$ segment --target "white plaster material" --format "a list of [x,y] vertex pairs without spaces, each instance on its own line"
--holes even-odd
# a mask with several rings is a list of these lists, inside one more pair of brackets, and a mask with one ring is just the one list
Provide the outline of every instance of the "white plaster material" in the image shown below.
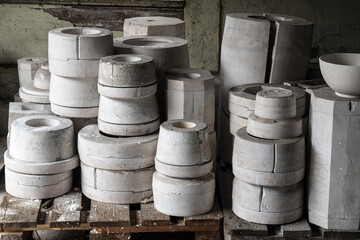
[[270,140],[253,137],[247,133],[246,128],[242,128],[236,132],[234,141],[233,158],[233,166],[244,168],[255,171],[274,173],[285,173],[297,170],[305,166],[305,141],[303,136],[297,138],[274,140]]
[[214,162],[213,164],[213,160],[200,164],[194,165],[178,165],[168,164],[163,162],[159,160],[155,157],[155,165],[156,171],[160,173],[169,177],[186,179],[190,179],[200,177],[205,175],[211,172],[213,168]]
[[221,55],[220,78],[222,82],[220,94],[221,95],[220,106],[226,111],[228,111],[228,92],[230,88],[241,84],[250,83],[262,83],[266,82],[275,83],[281,83],[285,81],[293,80],[304,79],[306,76],[311,50],[313,23],[297,17],[280,15],[239,13],[227,14],[225,23],[221,49]]
[[203,214],[211,210],[213,205],[215,190],[215,176],[211,173],[199,178],[191,179],[180,179],[167,177],[157,172],[154,172],[152,185],[153,187],[154,205],[157,210],[165,214],[173,216],[189,216]]
[[93,124],[85,127],[78,133],[78,150],[80,158],[83,163],[93,167],[102,169],[125,170],[135,170],[150,167],[154,165],[154,159],[158,138],[158,133],[136,137],[109,137],[100,133],[97,124]]
[[32,81],[30,84],[26,84],[22,86],[19,90],[19,95],[23,102],[28,102],[44,104],[48,104],[50,103],[49,98],[49,90],[43,89],[35,88]]
[[189,121],[181,119],[175,119],[164,122],[160,125],[159,138],[156,154],[156,158],[163,163],[171,165],[184,166],[191,166],[205,163],[210,161],[212,158],[207,127],[205,123],[198,121]]
[[158,130],[159,128],[160,122],[160,118],[157,119],[151,122],[144,123],[140,124],[117,124],[111,123],[104,121],[99,118],[98,119],[98,125],[101,132],[114,136],[121,136],[125,137],[134,136],[140,136],[152,133]]
[[235,214],[247,221],[262,224],[283,224],[295,221],[302,216],[303,204],[303,191],[304,193],[303,181],[292,185],[281,187],[271,187],[259,186],[246,183],[237,178],[234,178],[233,184],[232,201],[233,199],[232,209]]
[[334,54],[329,54],[321,56],[319,59],[321,73],[323,77],[326,82],[335,92],[339,96],[347,98],[360,98],[360,89],[359,85],[360,73],[360,53],[336,53]]
[[233,173],[235,176],[243,181],[256,185],[269,186],[285,186],[297,183],[303,179],[305,174],[305,167],[303,167],[294,171],[286,172],[281,172],[277,173],[267,172],[255,171],[245,168],[240,167],[236,165],[237,166],[233,166]]
[[68,107],[59,105],[52,103],[51,104],[51,110],[54,114],[65,117],[72,118],[94,118],[98,116],[98,113],[99,107],[82,107],[84,108],[79,107],[73,108],[75,107]]
[[44,89],[49,90],[50,86],[50,75],[49,66],[47,62],[43,64],[42,64],[38,71],[36,73],[34,77],[34,87],[41,89]]
[[95,168],[87,165],[81,162],[81,182],[84,183],[93,188],[106,191],[121,192],[140,192],[144,191],[151,190],[152,182],[152,175],[156,168],[151,167],[140,169],[127,171],[123,170],[103,169],[99,168]]
[[111,98],[124,99],[128,98],[133,99],[147,96],[156,94],[157,90],[157,84],[155,83],[150,85],[139,87],[132,87],[134,88],[126,87],[112,87],[104,85],[98,83],[98,93],[103,96]]
[[144,200],[150,199],[152,195],[152,189],[140,192],[128,191],[129,192],[107,191],[99,189],[96,189],[82,182],[81,184],[82,186],[82,191],[84,195],[93,200],[99,201],[102,202],[118,204],[128,204],[139,203],[143,201]]
[[71,59],[67,60],[49,59],[49,69],[51,73],[56,75],[58,76],[74,78],[96,78],[98,77],[99,69],[99,60],[77,60]]
[[113,87],[131,87],[131,88],[144,86],[152,84],[156,82],[156,78],[154,62],[153,58],[149,56],[133,54],[123,54],[119,55],[108,56],[100,59],[99,72],[98,80],[100,84]]
[[66,159],[75,155],[74,132],[71,120],[51,115],[34,115],[32,116],[23,117],[13,121],[11,126],[10,147],[9,153],[14,158],[25,161],[38,162],[52,162]]
[[306,111],[306,96],[305,91],[296,87],[288,86],[277,84],[256,83],[258,84],[245,84],[234,87],[230,89],[229,94],[229,111],[241,117],[246,118],[255,110],[256,94],[261,91],[272,90],[278,89],[281,90],[291,90],[294,94],[296,98],[296,115],[301,116],[305,115]]
[[66,28],[60,28],[49,31],[48,36],[48,49],[49,59],[56,59],[60,60],[77,59],[87,60],[100,59],[101,57],[108,56],[113,54],[113,36],[111,31],[106,29],[97,28],[77,27],[68,27]]
[[236,134],[236,131],[239,129],[247,126],[248,119],[240,117],[232,113],[230,113],[230,117],[229,121],[230,125],[230,131],[233,136],[237,135]]
[[291,90],[281,89],[271,89],[269,90],[263,90],[258,92],[256,96],[255,107],[254,111],[255,115],[263,118],[272,119],[285,119],[292,118],[296,116],[296,98]]
[[52,73],[51,77],[50,90],[50,103],[66,107],[77,108],[84,108],[95,107],[99,106],[99,95],[97,89],[97,78],[69,78],[58,76]]
[[167,119],[183,119],[203,121],[208,125],[208,132],[214,132],[215,116],[215,83],[213,75],[209,71],[201,69],[171,69],[166,72],[166,91]]
[[67,159],[62,160],[53,162],[33,162],[21,160],[14,158],[9,154],[9,149],[4,153],[5,164],[7,168],[16,172],[27,174],[39,174],[37,175],[54,174],[69,171],[79,166],[79,156],[75,155]]
[[8,131],[9,130],[10,132],[12,122],[17,119],[22,117],[34,115],[51,115],[52,113],[50,107],[50,105],[46,104],[23,103],[21,102],[11,102],[10,101],[9,106]]
[[[189,68],[188,43],[186,40],[179,38],[175,37],[161,36],[133,36],[131,37],[126,37],[114,39],[114,46],[116,54],[135,54],[146,55],[151,56],[154,60],[155,66],[158,71],[164,71],[173,68]],[[158,80],[160,85],[164,84]]]
[[5,188],[8,193],[12,195],[20,198],[39,199],[44,199],[56,197],[64,194],[71,190],[73,180],[72,171],[51,175],[33,175],[25,174],[14,172],[7,168],[5,168]]
[[359,159],[360,153],[360,140],[359,136],[360,132],[360,105],[358,99],[343,98],[336,95],[334,91],[329,88],[314,89],[311,96],[311,101],[309,121],[309,145],[311,152],[310,158],[308,211],[310,223],[329,229],[358,229],[360,221],[360,187],[360,163]]
[[185,39],[185,22],[180,19],[171,17],[153,16],[147,17],[140,17],[126,18],[124,22],[124,37],[131,36],[144,36],[142,35],[151,36],[170,36],[177,37]]
[[272,139],[282,139],[293,138],[301,136],[303,132],[302,125],[302,117],[297,117],[286,119],[281,119],[275,120],[271,119],[261,118],[252,113],[249,116],[247,128],[247,132],[251,135],[259,138]]
[[17,60],[18,70],[18,74],[20,87],[21,87],[32,82],[37,71],[43,63],[47,62],[47,58],[37,57],[26,57]]
[[[116,124],[141,124],[148,123],[154,121],[159,118],[159,112],[158,110],[156,94],[152,94],[144,97],[132,99],[118,99],[101,96],[100,95],[99,113],[99,119],[105,122]],[[100,130],[103,131],[101,128],[100,126]]]

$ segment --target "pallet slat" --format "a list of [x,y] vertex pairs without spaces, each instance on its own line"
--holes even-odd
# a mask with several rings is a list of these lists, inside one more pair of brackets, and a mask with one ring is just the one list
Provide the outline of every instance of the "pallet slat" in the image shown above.
[[129,205],[120,205],[100,202],[92,200],[91,203],[89,221],[91,227],[117,227],[130,226],[130,212]]
[[186,226],[192,226],[208,224],[217,224],[223,217],[222,211],[218,202],[216,198],[215,197],[214,205],[213,209],[209,212],[201,215],[186,217],[184,217],[185,225]]
[[156,210],[153,203],[148,203],[146,204],[141,204],[141,208],[142,222],[141,222],[143,226],[159,226],[170,225],[171,223],[170,216],[164,214]]
[[293,223],[281,225],[281,232],[283,237],[298,238],[306,237],[310,237],[312,235],[312,231],[308,222],[305,218],[303,218]]

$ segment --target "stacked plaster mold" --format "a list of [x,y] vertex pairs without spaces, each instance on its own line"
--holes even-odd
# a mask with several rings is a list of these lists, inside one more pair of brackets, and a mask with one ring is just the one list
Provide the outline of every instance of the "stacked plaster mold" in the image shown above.
[[256,96],[254,112],[249,115],[248,126],[240,129],[236,132],[234,143],[233,162],[233,172],[235,176],[233,184],[233,210],[235,214],[247,221],[264,224],[282,224],[294,221],[301,217],[303,209],[303,181],[305,169],[305,144],[302,127],[302,119],[297,115],[296,96],[290,89],[275,88],[259,91]]
[[75,149],[74,132],[71,120],[50,115],[35,115],[17,119],[12,122],[12,133],[10,138],[11,146],[5,153],[5,187],[7,192],[12,195],[20,198],[43,199],[56,197],[66,193],[71,190],[73,181],[73,169],[79,165],[79,161]]
[[198,121],[170,120],[161,124],[160,128],[159,139],[155,159],[155,165],[156,171],[153,175],[153,184],[154,206],[159,211],[172,216],[188,216],[202,214],[208,212],[212,208],[214,199],[215,189],[215,178],[212,172],[213,165],[213,161],[208,138],[207,125],[203,122]]
[[133,36],[165,36],[176,37],[180,38],[185,39],[185,22],[177,18],[167,17],[153,16],[148,17],[137,17],[125,19],[124,24],[124,37]]
[[51,30],[49,33],[48,45],[49,63],[49,67],[51,74],[50,94],[51,110],[57,115],[74,118],[96,118],[98,114],[99,96],[97,89],[97,81],[100,58],[113,54],[113,38],[111,30],[96,28],[89,28],[73,27],[71,28],[62,28]]
[[81,181],[83,193],[91,199],[99,201],[120,204],[138,203],[152,197],[152,175],[155,169],[154,162],[160,121],[156,95],[157,89],[154,61],[150,56],[125,54],[101,58],[99,69],[98,88],[100,96],[98,125],[88,125],[78,133],[78,149],[81,161]]
[[[166,72],[166,81],[165,85],[166,93],[166,120],[177,119],[195,120],[204,122],[208,125],[209,140],[213,156],[216,157],[216,141],[215,120],[215,81],[213,76],[209,71],[201,69],[172,69]],[[214,161],[214,167],[216,162]]]
[[284,81],[299,80],[305,79],[311,53],[311,49],[313,28],[313,23],[297,17],[271,14],[253,14],[236,13],[227,15],[225,25],[221,50],[220,78],[221,82],[220,91],[219,120],[218,138],[220,143],[226,143],[225,147],[219,145],[218,153],[221,160],[231,164],[231,142],[232,137],[230,133],[228,99],[230,88],[238,85],[250,83],[283,83]]

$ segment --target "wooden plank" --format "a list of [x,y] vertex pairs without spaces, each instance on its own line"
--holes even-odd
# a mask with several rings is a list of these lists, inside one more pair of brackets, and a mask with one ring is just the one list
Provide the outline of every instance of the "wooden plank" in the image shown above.
[[29,233],[27,232],[0,232],[0,239],[3,240],[18,240],[27,239],[26,236],[29,236]]
[[131,239],[131,235],[130,233],[112,234],[101,234],[97,233],[94,231],[90,231],[89,238],[91,240],[125,240]]
[[3,200],[0,206],[0,224],[2,228],[33,228],[37,226],[37,222],[39,210],[41,205],[41,200],[33,200],[17,198],[12,196],[7,193],[5,193]]
[[19,4],[54,4],[58,5],[60,4],[83,5],[100,5],[123,6],[131,6],[152,7],[184,7],[185,3],[185,0],[128,0],[124,0],[120,1],[116,0],[0,0],[0,3]]
[[142,16],[161,16],[174,17],[178,18],[183,19],[183,8],[146,8],[112,7],[100,6],[102,7],[76,6],[63,6],[65,7],[51,8],[44,8],[43,10],[53,16],[61,20],[68,21],[74,24],[74,26],[85,27],[99,27],[109,29],[115,31],[122,31],[123,27],[124,19],[133,17]]
[[326,229],[319,227],[320,231],[322,234],[323,238],[342,239],[360,239],[360,230],[338,230]]
[[293,223],[281,225],[281,232],[283,237],[295,238],[310,237],[312,236],[312,231],[310,226],[306,218],[303,218]]
[[184,217],[184,221],[186,226],[205,225],[211,225],[218,224],[222,223],[223,215],[222,211],[216,197],[215,197],[213,209],[209,212],[201,215],[186,217]]
[[80,191],[76,192],[73,191],[60,197],[55,198],[52,206],[47,212],[50,228],[58,228],[71,227],[80,226],[80,221],[82,194]]
[[224,234],[226,235],[255,236],[267,236],[268,234],[268,229],[266,225],[251,223],[244,220],[238,217],[233,213],[231,209],[225,209],[224,212]]
[[129,205],[124,205],[105,203],[100,202],[92,200],[90,210],[89,223],[91,227],[117,227],[130,226],[130,212]]
[[154,204],[155,203],[149,203],[145,204],[141,204],[141,210],[142,220],[141,224],[144,226],[159,226],[170,225],[170,217],[167,215],[160,212],[155,209]]
[[219,231],[215,231],[213,232],[195,232],[195,236],[194,239],[197,240],[221,240],[222,238],[222,233]]

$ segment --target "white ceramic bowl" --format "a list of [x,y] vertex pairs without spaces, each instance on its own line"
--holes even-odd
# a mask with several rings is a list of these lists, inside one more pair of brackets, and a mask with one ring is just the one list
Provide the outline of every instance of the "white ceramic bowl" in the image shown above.
[[319,60],[320,64],[320,69],[323,77],[328,85],[334,90],[336,94],[342,97],[349,98],[360,98],[360,54],[350,53],[335,53],[321,56]]

